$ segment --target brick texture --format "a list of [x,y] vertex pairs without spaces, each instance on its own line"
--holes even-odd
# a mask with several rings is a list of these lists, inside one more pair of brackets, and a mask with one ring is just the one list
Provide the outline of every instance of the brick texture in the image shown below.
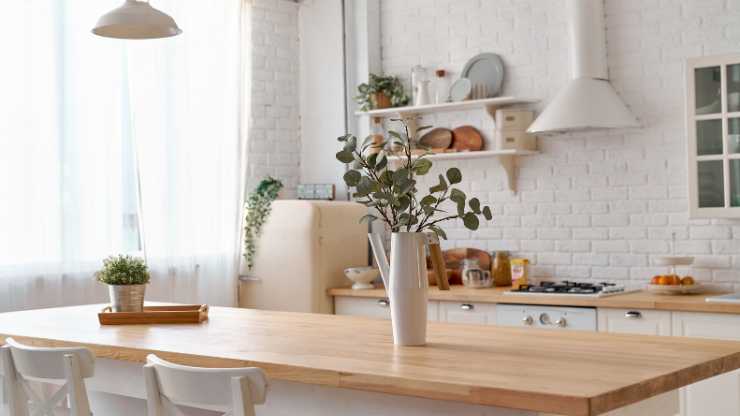
[[285,188],[281,197],[293,197],[299,180],[300,143],[298,83],[299,78],[298,67],[299,58],[298,3],[285,0],[252,0],[251,5],[251,57],[250,114],[248,132],[248,190],[252,189],[265,177],[270,175],[283,181]]
[[[735,1],[675,0],[606,0],[609,74],[614,86],[643,124],[643,129],[571,134],[537,139],[542,154],[519,159],[517,195],[506,191],[504,174],[495,159],[439,162],[429,175],[431,183],[442,170],[457,165],[465,178],[462,189],[494,206],[494,220],[473,234],[454,224],[446,225],[451,239],[444,245],[484,247],[489,250],[512,250],[514,255],[525,255],[533,261],[533,275],[543,279],[575,278],[602,281],[644,281],[654,274],[668,271],[653,264],[654,257],[671,252],[671,233],[676,233],[676,253],[697,256],[697,264],[691,272],[703,281],[740,289],[740,221],[688,219],[685,118],[684,113],[684,64],[687,57],[740,52],[740,10]],[[418,63],[432,69],[445,68],[456,78],[467,60],[480,52],[496,52],[504,58],[506,71],[503,95],[538,98],[546,103],[570,77],[568,39],[565,9],[561,0],[381,0],[382,67],[385,73],[398,75],[408,82],[410,68]],[[490,145],[493,122],[483,110],[428,115],[422,124],[451,127],[468,124],[478,127]]]

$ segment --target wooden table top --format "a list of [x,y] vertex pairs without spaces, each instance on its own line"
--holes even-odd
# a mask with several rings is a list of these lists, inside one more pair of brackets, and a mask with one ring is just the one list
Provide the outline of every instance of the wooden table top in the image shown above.
[[[567,295],[516,296],[503,294],[511,287],[503,287],[484,289],[472,289],[461,286],[452,286],[450,291],[441,291],[435,286],[429,288],[429,300],[461,302],[507,303],[594,307],[648,309],[679,311],[721,313],[735,313],[740,314],[740,304],[706,302],[706,297],[728,292],[716,292],[692,295],[673,296],[669,295],[660,295],[644,291],[600,298],[596,297],[583,297]],[[387,296],[383,288],[364,290],[353,290],[349,288],[335,288],[328,291],[329,295],[371,298],[383,298]]]
[[46,346],[84,346],[90,348],[96,356],[143,363],[147,354],[152,353],[181,364],[211,367],[260,366],[273,378],[305,383],[578,416],[600,414],[704,379],[740,368],[740,342],[580,332],[541,329],[430,323],[427,347],[397,347],[392,344],[390,321],[358,317],[261,311],[231,308],[211,308],[209,321],[202,324],[119,326],[100,326],[96,315],[104,305],[86,305],[73,307],[5,313],[0,314],[0,340],[12,336],[25,343]]

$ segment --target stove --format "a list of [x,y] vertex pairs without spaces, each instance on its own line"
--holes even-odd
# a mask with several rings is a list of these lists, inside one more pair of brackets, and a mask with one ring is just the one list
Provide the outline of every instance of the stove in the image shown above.
[[597,297],[604,297],[617,295],[639,291],[639,289],[629,289],[625,286],[612,283],[594,283],[569,281],[551,282],[541,282],[537,285],[523,285],[518,289],[513,289],[504,293],[508,295],[536,296],[541,295],[559,295],[574,296]]

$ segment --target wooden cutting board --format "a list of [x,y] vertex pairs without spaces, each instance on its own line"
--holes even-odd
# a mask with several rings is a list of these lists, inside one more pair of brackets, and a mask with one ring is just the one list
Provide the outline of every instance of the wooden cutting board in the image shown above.
[[483,138],[479,131],[473,126],[466,125],[458,127],[453,130],[453,139],[451,147],[457,151],[475,151],[483,149]]
[[[491,264],[491,257],[489,253],[485,251],[473,248],[457,248],[443,251],[443,257],[446,265],[448,281],[450,285],[458,285],[462,284],[461,273],[464,259],[478,259],[481,269],[486,270],[490,270]],[[431,268],[431,259],[428,259],[428,276],[430,285],[436,285],[436,278]]]
[[453,139],[453,134],[452,130],[445,128],[435,128],[431,130],[422,136],[419,141],[419,144],[426,147],[434,149],[445,149],[449,148],[452,143]]

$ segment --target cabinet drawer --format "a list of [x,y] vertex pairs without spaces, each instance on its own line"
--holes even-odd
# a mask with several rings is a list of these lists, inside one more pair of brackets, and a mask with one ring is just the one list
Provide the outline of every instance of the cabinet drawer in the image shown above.
[[335,314],[340,315],[360,316],[390,319],[391,317],[389,302],[387,298],[378,299],[376,298],[363,298],[338,296],[334,298]]
[[439,318],[440,322],[455,323],[484,324],[490,324],[492,325],[496,323],[495,312],[495,305],[485,303],[463,302],[439,302]]
[[600,332],[621,333],[649,335],[660,335],[667,336],[671,335],[671,312],[667,311],[636,309],[621,309],[599,308],[597,312],[598,314],[598,329]]
[[[391,319],[390,303],[388,298],[363,298],[340,296],[334,298],[335,315],[344,315],[373,317],[385,319]],[[434,301],[429,301],[427,311],[428,321],[437,321],[439,313],[438,311],[439,307],[438,302]]]

